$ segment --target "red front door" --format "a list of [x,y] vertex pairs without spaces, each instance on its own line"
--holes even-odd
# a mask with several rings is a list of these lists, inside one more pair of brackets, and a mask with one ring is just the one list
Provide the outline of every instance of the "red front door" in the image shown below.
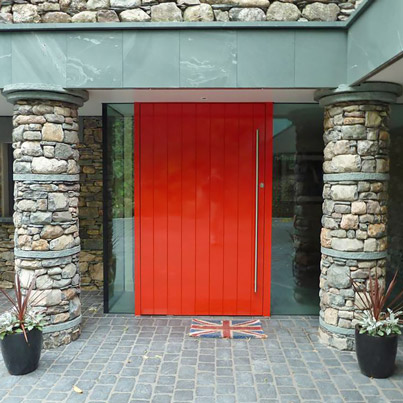
[[269,315],[271,200],[271,145],[272,111],[271,104],[211,104],[143,103],[135,106],[135,174],[135,196],[136,314],[201,315]]

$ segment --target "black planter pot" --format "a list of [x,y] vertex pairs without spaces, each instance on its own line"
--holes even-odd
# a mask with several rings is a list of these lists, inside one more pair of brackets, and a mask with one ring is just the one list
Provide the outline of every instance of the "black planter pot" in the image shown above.
[[7,335],[0,341],[2,353],[7,370],[12,375],[23,375],[31,372],[37,369],[41,353],[43,340],[42,330],[34,329],[28,332],[27,331],[28,344],[26,341],[23,333]]
[[392,375],[394,371],[397,352],[398,339],[398,335],[380,336],[371,336],[365,333],[360,335],[358,327],[355,330],[355,342],[357,358],[361,373],[369,377],[378,378],[386,378]]

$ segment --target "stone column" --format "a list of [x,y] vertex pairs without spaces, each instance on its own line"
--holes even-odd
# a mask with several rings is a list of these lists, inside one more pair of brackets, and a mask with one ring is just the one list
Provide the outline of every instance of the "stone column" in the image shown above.
[[395,102],[397,97],[401,92],[401,87],[394,83],[362,83],[355,87],[340,87],[334,90],[321,90],[316,93],[316,98],[325,109],[324,116],[324,176],[322,229],[321,233],[320,324],[319,335],[323,343],[344,350],[352,350],[354,346],[354,328],[359,302],[352,287],[352,279],[362,283],[363,290],[368,284],[368,279],[376,270],[382,278],[385,274],[387,250],[387,211],[389,159],[388,153],[389,143],[389,104]]
[[50,348],[69,343],[79,336],[81,319],[79,258],[80,246],[78,214],[79,182],[78,149],[78,123],[77,110],[87,98],[86,91],[68,91],[61,88],[14,86],[5,87],[3,93],[8,101],[14,104],[13,125],[14,171],[14,182],[15,268],[25,289],[35,273],[37,277],[33,295],[41,294],[35,304],[36,308],[46,315],[46,326],[44,330],[44,347]]

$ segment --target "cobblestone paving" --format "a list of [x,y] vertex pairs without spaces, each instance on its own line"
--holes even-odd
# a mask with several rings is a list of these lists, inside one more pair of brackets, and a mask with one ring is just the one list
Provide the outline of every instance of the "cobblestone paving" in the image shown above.
[[[354,353],[341,352],[322,346],[317,339],[318,320],[314,317],[290,316],[274,317],[263,321],[264,328],[269,337],[265,340],[248,340],[192,339],[187,336],[191,318],[153,317],[135,318],[129,315],[107,315],[102,313],[102,293],[87,292],[83,294],[84,318],[83,333],[79,340],[67,346],[50,351],[44,351],[37,372],[20,377],[10,376],[0,361],[0,402],[107,402],[114,403],[137,402],[196,402],[200,403],[263,402],[403,402],[403,350],[400,346],[397,372],[392,378],[385,380],[370,379],[359,374]],[[80,395],[73,390],[73,385],[84,391]],[[4,299],[0,300],[1,312],[5,306]]]

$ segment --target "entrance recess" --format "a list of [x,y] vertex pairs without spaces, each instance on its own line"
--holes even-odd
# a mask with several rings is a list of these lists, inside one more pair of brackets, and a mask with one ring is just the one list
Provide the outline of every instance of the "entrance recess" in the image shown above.
[[143,103],[135,105],[135,280],[136,314],[203,315],[269,315],[270,287],[270,257],[272,166],[272,104]]

